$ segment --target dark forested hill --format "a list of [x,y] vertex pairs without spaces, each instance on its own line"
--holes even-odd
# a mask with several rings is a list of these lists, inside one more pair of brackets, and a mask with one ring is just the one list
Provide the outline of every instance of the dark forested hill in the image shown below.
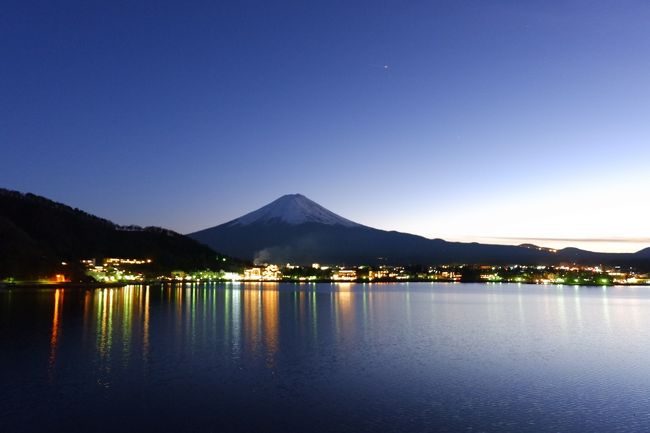
[[187,270],[224,268],[223,257],[210,248],[187,237],[166,229],[153,227],[119,226],[107,220],[36,195],[0,189],[0,277],[32,278],[50,275],[61,267],[61,261],[75,267],[81,259],[115,257],[151,258],[153,262],[147,269],[158,272],[180,269]]

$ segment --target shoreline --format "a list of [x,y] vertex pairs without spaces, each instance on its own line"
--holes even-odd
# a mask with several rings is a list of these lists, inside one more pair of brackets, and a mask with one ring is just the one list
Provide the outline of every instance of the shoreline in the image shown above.
[[[22,289],[37,288],[55,288],[53,289],[62,288],[117,288],[129,285],[131,283],[119,282],[110,283],[90,282],[46,282],[42,283],[38,282],[15,282],[10,283],[0,283],[0,290],[18,288]],[[137,284],[143,284],[142,282]]]
[[211,284],[238,285],[243,284],[247,285],[254,284],[264,285],[285,283],[298,285],[317,284],[390,284],[411,283],[474,284],[497,285],[525,285],[567,287],[650,287],[648,283],[583,284],[549,283],[523,282],[511,282],[505,281],[501,282],[479,281],[435,280],[407,279],[409,280],[375,280],[371,281],[361,280],[348,281],[334,280],[314,280],[310,281],[290,280],[216,280],[202,281],[198,280],[188,281],[170,281],[150,280],[135,282],[114,282],[110,283],[98,282],[83,282],[44,283],[32,282],[0,283],[0,290],[23,289],[87,289],[120,288],[132,285],[140,286],[145,285],[166,285]]

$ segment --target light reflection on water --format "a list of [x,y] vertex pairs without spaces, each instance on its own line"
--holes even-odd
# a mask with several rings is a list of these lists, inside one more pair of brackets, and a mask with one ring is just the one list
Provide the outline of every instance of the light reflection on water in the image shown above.
[[[244,284],[127,286],[123,288],[0,291],[0,371],[5,371],[0,397],[0,431],[42,430],[45,425],[53,428],[110,431],[120,427],[118,420],[96,424],[90,414],[120,413],[142,421],[136,429],[251,431],[272,425],[264,430],[361,431],[570,431],[609,430],[630,431],[650,429],[650,369],[647,365],[650,330],[650,293],[644,288],[451,284]],[[188,420],[178,406],[192,408],[194,416]]]
[[60,324],[64,294],[64,290],[60,289],[56,289],[54,293],[54,310],[53,314],[51,335],[50,342],[50,355],[48,361],[48,371],[51,382],[53,379],[53,374],[55,366],[60,328]]

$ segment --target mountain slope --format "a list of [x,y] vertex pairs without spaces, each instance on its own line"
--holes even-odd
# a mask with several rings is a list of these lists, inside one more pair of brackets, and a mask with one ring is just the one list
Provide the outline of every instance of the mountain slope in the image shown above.
[[635,255],[639,257],[642,257],[650,259],[650,247],[648,247],[637,252]]
[[263,262],[309,264],[315,262],[338,264],[400,264],[488,262],[493,263],[505,263],[516,254],[522,262],[536,263],[541,256],[538,251],[508,246],[452,243],[439,240],[431,240],[418,236],[404,233],[384,231],[362,226],[350,227],[312,223],[293,225],[283,223],[273,222],[244,226],[221,226],[188,235],[208,245],[217,245],[224,251],[233,256]]
[[646,265],[650,261],[639,255],[595,253],[571,248],[555,252],[549,249],[532,248],[528,245],[513,246],[450,242],[438,239],[434,240],[411,234],[374,229],[351,221],[330,212],[301,195],[287,195],[255,211],[227,223],[187,235],[231,256],[262,262],[309,264],[315,262],[335,264],[425,264],[460,263],[519,264],[600,263]]
[[10,277],[29,278],[51,275],[65,261],[73,265],[83,258],[120,257],[151,258],[153,262],[149,269],[156,272],[177,269],[191,270],[208,268],[217,264],[218,254],[208,247],[180,234],[160,228],[121,227],[109,221],[35,195],[0,189],[0,278]]

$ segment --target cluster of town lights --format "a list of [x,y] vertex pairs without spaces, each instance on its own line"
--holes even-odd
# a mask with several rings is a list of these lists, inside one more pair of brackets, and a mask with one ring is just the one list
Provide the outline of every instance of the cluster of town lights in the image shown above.
[[[86,270],[86,274],[97,281],[107,283],[157,281],[263,281],[274,282],[285,281],[308,282],[324,281],[343,282],[422,281],[441,281],[454,282],[469,281],[493,283],[508,282],[517,283],[583,285],[641,285],[650,284],[650,274],[638,272],[630,268],[595,266],[542,266],[520,265],[495,266],[487,265],[446,265],[422,267],[387,266],[323,266],[318,263],[307,266],[267,264],[250,267],[240,272],[213,271],[209,270],[190,272],[176,271],[169,274],[152,277],[150,272],[145,272],[154,260],[146,258],[105,258],[99,265],[96,259],[88,259],[80,261]],[[58,273],[51,278],[51,282],[61,283],[69,281],[64,273]],[[68,263],[62,262],[65,268]]]

